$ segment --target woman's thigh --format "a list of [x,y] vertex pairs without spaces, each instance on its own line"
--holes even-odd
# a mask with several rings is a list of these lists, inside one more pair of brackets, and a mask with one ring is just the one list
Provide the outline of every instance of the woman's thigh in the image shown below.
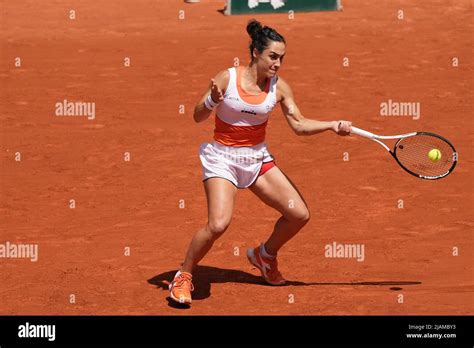
[[258,178],[254,184],[248,188],[255,194],[266,204],[280,212],[284,217],[291,221],[294,220],[305,220],[309,219],[309,211],[305,202],[301,194],[290,180],[278,167],[275,167],[270,170]]

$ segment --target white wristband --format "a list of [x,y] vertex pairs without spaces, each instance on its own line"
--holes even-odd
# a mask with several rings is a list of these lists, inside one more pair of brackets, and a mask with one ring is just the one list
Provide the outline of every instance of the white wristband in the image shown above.
[[207,109],[212,110],[219,104],[217,103],[215,103],[212,99],[211,95],[207,95],[209,96],[205,99],[205,105]]

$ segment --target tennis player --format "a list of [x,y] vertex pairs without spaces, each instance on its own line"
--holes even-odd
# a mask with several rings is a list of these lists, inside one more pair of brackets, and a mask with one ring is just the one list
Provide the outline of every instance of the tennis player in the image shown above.
[[230,68],[220,72],[212,79],[209,87],[195,107],[194,120],[199,123],[205,120],[215,111],[215,119],[214,142],[201,144],[200,151],[204,186],[207,198],[208,210],[208,223],[195,234],[188,249],[182,268],[176,274],[169,286],[171,299],[181,304],[190,304],[192,300],[191,293],[194,289],[192,282],[192,270],[211,248],[213,244],[227,229],[231,221],[237,189],[248,188],[266,204],[280,212],[281,216],[276,222],[272,233],[267,241],[254,248],[248,249],[247,256],[251,264],[259,269],[264,280],[270,285],[283,285],[286,281],[278,270],[277,253],[310,219],[310,213],[304,199],[293,184],[277,166],[265,143],[265,132],[269,115],[279,102],[289,125],[297,135],[311,135],[330,130],[339,135],[349,135],[351,123],[347,121],[321,121],[305,118],[296,105],[291,88],[285,80],[277,76],[287,50],[285,39],[275,30],[252,19],[247,26],[247,31],[251,38],[250,50],[251,60],[248,66]]

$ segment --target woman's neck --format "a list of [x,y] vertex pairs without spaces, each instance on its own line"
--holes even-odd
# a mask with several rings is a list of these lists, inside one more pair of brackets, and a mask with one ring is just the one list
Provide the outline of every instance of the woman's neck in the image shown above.
[[257,85],[263,90],[265,88],[266,82],[266,77],[264,76],[258,76],[257,65],[252,62],[251,62],[247,68],[246,66],[246,78]]

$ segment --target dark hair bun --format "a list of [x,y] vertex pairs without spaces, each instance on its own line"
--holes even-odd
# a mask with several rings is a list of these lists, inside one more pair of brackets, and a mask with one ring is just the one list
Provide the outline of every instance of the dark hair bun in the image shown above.
[[284,37],[278,33],[275,29],[267,26],[262,27],[262,24],[258,20],[253,19],[248,22],[246,29],[251,38],[251,42],[249,46],[250,54],[252,61],[254,49],[261,53],[269,46],[271,41],[281,42],[286,43]]
[[258,32],[262,30],[262,26],[260,22],[254,19],[253,19],[248,22],[246,30],[252,39]]

